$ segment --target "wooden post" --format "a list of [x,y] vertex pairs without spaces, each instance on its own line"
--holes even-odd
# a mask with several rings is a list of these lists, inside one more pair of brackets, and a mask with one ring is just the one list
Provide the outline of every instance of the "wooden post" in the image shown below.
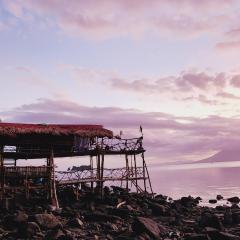
[[99,152],[98,151],[97,158],[97,181],[96,185],[98,192],[100,188],[100,161],[101,161]]
[[104,167],[104,155],[102,152],[101,157],[102,155],[101,166],[101,195],[103,198],[103,181]]
[[93,193],[93,180],[92,182],[93,176],[93,157],[94,156],[90,155],[90,161],[91,175],[91,190]]
[[0,148],[0,160],[1,162],[0,163],[2,168],[4,166],[4,162],[3,151],[4,147],[2,145]]
[[143,170],[144,186],[144,191],[147,192],[146,187],[146,177],[145,168],[145,164],[144,153],[141,154],[142,158]]
[[[133,163],[132,159],[133,161],[132,156],[131,154],[130,163],[130,170],[129,173],[132,180],[133,177]],[[131,189],[132,187],[133,182],[131,179],[130,183],[131,181]]]
[[50,195],[51,203],[55,208],[59,208],[59,205],[57,195],[56,189],[55,174],[54,157],[53,149],[51,146],[49,160],[50,169],[50,173],[51,173],[49,177],[50,177]]
[[126,188],[127,192],[129,192],[129,188],[127,187],[129,187],[128,183],[129,173],[129,167],[128,156],[129,155],[125,154],[126,164]]
[[[144,162],[146,171],[148,180],[149,182],[149,184],[152,196],[154,196],[154,195],[151,182],[148,170],[145,160]],[[143,154],[143,156],[144,156],[144,155]]]
[[4,146],[1,146],[0,149],[0,156],[1,172],[1,198],[3,198],[5,190],[4,188],[5,184],[5,171],[4,162],[4,158],[3,154]]
[[136,190],[138,194],[138,187],[137,174],[137,165],[136,160],[136,156],[134,153],[134,163],[135,175],[136,181],[135,179]]
[[26,170],[25,185],[25,195],[26,199],[29,199],[29,186],[28,179],[29,167],[27,167]]

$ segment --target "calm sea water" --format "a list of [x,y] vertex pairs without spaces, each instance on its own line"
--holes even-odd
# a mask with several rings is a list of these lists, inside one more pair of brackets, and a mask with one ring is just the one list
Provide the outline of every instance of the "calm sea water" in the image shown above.
[[199,196],[203,198],[205,201],[216,197],[217,194],[220,194],[226,198],[234,196],[240,196],[240,162],[225,162],[223,163],[209,163],[173,165],[166,166],[152,167],[149,169],[150,171],[153,187],[154,192],[160,193],[171,197],[175,199],[185,196],[191,195],[195,197]]

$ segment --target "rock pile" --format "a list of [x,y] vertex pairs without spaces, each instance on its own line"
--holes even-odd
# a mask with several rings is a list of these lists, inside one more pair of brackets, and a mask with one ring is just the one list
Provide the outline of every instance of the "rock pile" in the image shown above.
[[[115,239],[124,240],[130,239],[143,240],[157,239],[162,240],[240,240],[240,209],[237,204],[239,199],[236,197],[229,199],[233,204],[229,206],[205,207],[199,206],[200,198],[183,197],[177,201],[162,195],[158,195],[153,198],[145,194],[127,193],[124,189],[117,187],[109,188],[105,186],[103,198],[96,194],[86,191],[82,192],[79,200],[75,200],[70,188],[63,189],[59,192],[61,209],[53,211],[51,207],[39,200],[38,204],[29,202],[20,204],[16,203],[8,209],[0,208],[0,239],[5,239],[9,240],[18,239],[55,239],[60,240],[95,239],[102,239],[111,240]],[[218,195],[217,200],[223,199]]]

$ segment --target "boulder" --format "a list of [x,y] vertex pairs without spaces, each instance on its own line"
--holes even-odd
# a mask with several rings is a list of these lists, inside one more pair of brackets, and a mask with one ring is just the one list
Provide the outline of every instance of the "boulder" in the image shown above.
[[46,236],[46,239],[50,239],[48,240],[54,239],[61,240],[59,239],[64,239],[65,237],[65,235],[61,229],[52,229],[54,230],[49,230]]
[[22,224],[22,225],[19,229],[18,233],[20,237],[30,238],[30,239],[38,233],[41,233],[41,230],[38,224],[34,222],[28,222],[24,224]]
[[239,206],[235,203],[231,205],[231,209],[239,209]]
[[145,232],[150,235],[153,239],[160,239],[160,235],[161,233],[159,225],[153,220],[149,218],[141,217],[137,217],[132,227],[134,229],[132,230],[140,234],[144,232]]
[[209,231],[208,234],[209,235],[211,239],[218,240],[240,240],[240,237],[237,236],[226,232],[216,231]]
[[227,208],[224,214],[224,222],[223,220],[224,224],[229,225],[231,225],[233,223],[232,212],[230,208],[228,210]]
[[149,205],[152,210],[152,213],[155,215],[164,215],[166,214],[166,210],[165,206],[162,205],[157,203],[153,203],[149,204]]
[[68,225],[71,227],[79,227],[79,228],[83,227],[84,223],[82,222],[83,221],[78,218],[74,218],[70,220],[69,219]]
[[240,224],[240,211],[233,211],[232,214],[232,219],[233,223],[238,224]]
[[209,202],[210,204],[214,204],[218,202],[217,201],[216,199],[210,199]]
[[46,213],[42,214],[35,214],[33,218],[36,223],[41,227],[45,229],[51,229],[61,226],[61,224],[59,220],[52,214],[49,214]]
[[190,196],[188,197],[182,197],[180,200],[180,202],[183,206],[188,207],[186,208],[192,207],[198,204],[199,201]]
[[203,234],[199,234],[193,233],[188,235],[183,239],[188,240],[209,240],[211,239],[207,236],[209,235]]
[[216,198],[218,201],[223,199],[223,196],[219,194],[219,195],[216,196]]
[[8,215],[4,217],[3,221],[3,225],[8,229],[12,229],[16,227],[17,227],[23,223],[27,222],[28,219],[28,215],[25,213],[21,211],[18,211],[16,214],[12,215]]
[[203,227],[212,227],[217,229],[222,230],[223,228],[222,222],[220,220],[215,214],[208,212],[204,212],[201,216],[199,223],[200,226]]
[[121,222],[121,218],[117,216],[103,213],[98,212],[92,213],[88,212],[90,213],[85,214],[85,216],[84,216],[87,221],[95,221],[93,222],[102,221],[115,221],[120,220]]
[[240,201],[239,197],[235,197],[237,196],[229,198],[226,200],[232,203],[239,203]]

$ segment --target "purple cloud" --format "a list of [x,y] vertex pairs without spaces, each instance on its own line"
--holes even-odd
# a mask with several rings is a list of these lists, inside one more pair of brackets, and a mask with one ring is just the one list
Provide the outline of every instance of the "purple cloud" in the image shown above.
[[59,28],[68,33],[94,37],[95,38],[105,38],[117,36],[137,36],[152,33],[159,34],[163,36],[175,33],[183,37],[188,37],[197,36],[200,34],[218,31],[230,21],[228,13],[220,10],[235,10],[235,5],[236,1],[232,0],[224,0],[200,1],[192,0],[172,1],[162,0],[158,1],[154,0],[152,1],[142,0],[138,1],[134,0],[112,1],[105,0],[101,1],[93,0],[86,1],[82,0],[74,0],[70,1],[62,0],[48,0],[36,1],[32,0],[16,1],[4,1],[6,10],[18,19],[24,19],[29,15],[38,18],[47,23],[46,19],[52,19]]
[[191,158],[191,160],[201,159],[202,157],[213,152],[231,147],[233,145],[235,146],[240,143],[240,131],[238,127],[240,123],[240,118],[228,118],[216,116],[211,116],[204,118],[182,117],[172,115],[159,112],[144,112],[134,109],[125,109],[113,107],[92,107],[82,106],[76,103],[67,101],[59,101],[48,99],[40,99],[36,102],[31,104],[23,105],[17,108],[5,112],[1,112],[0,115],[3,121],[16,122],[47,123],[73,123],[102,124],[107,128],[111,128],[117,135],[122,129],[125,137],[129,137],[140,136],[139,129],[139,125],[143,125],[144,135],[144,143],[147,150],[147,156],[151,158],[151,163],[157,163],[165,161],[185,160]]

